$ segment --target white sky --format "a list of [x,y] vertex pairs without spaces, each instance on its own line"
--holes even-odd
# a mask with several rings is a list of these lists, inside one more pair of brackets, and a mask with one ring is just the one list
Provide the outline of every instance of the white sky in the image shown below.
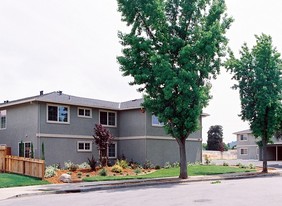
[[[0,0],[0,7],[0,102],[36,95],[42,90],[49,92],[61,90],[67,94],[98,99],[114,101],[124,101],[141,97],[140,93],[136,92],[136,88],[128,85],[130,78],[122,77],[116,58],[120,53],[121,48],[117,35],[118,30],[124,30],[124,25],[120,20],[120,16],[117,12],[117,5],[115,0],[105,0],[101,1],[85,0]],[[282,48],[282,39],[279,32],[282,32],[282,1],[274,0],[226,0],[228,8],[228,14],[234,17],[235,21],[228,33],[232,50],[236,53],[245,41],[251,46],[255,41],[254,34],[265,33],[272,36],[274,44],[280,53]],[[203,120],[203,136],[205,142],[209,127],[217,124],[223,126],[224,136],[224,141],[229,142],[236,139],[232,132],[248,129],[248,124],[241,121],[238,115],[240,111],[240,102],[238,92],[229,88],[235,83],[230,80],[231,76],[223,70],[221,75],[217,79],[212,81],[213,87],[212,91],[213,98],[208,106],[204,111],[211,115]]]

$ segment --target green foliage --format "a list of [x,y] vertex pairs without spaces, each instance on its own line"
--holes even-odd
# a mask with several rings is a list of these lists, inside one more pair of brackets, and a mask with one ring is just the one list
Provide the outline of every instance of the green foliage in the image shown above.
[[107,176],[107,170],[104,168],[103,168],[99,171],[99,175],[102,176]]
[[85,162],[84,162],[78,165],[79,170],[80,169],[90,169],[91,168],[89,164]]
[[66,169],[73,172],[74,171],[75,171],[80,167],[76,164],[75,164],[69,160],[68,162],[64,162],[64,165],[65,169]]
[[171,163],[170,162],[166,162],[164,166],[165,169],[168,169],[172,167]]
[[125,160],[121,159],[122,160],[118,160],[116,161],[116,165],[118,165],[124,169],[128,167],[129,163]]
[[[227,162],[223,162],[223,166],[229,166],[229,163]],[[251,169],[252,169],[252,168],[251,167]]]
[[160,165],[156,165],[155,168],[157,170],[161,169],[161,166]]
[[30,157],[30,158],[34,158],[34,147],[32,142],[31,144]]
[[48,178],[52,177],[56,175],[56,171],[59,169],[59,165],[57,164],[52,164],[54,165],[50,165],[45,168],[45,173],[44,177],[47,178]]
[[44,142],[42,142],[41,147],[41,160],[45,160],[45,147]]
[[19,155],[20,157],[24,157],[24,144],[22,140],[21,141],[19,145]]
[[224,34],[230,26],[232,19],[226,16],[226,8],[224,0],[217,1],[201,0],[190,1],[186,0],[165,0],[161,1],[157,0],[146,1],[136,0],[118,0],[118,9],[121,13],[123,19],[131,29],[129,33],[125,33],[119,32],[118,36],[123,47],[122,51],[123,55],[117,58],[124,76],[132,76],[133,80],[130,84],[140,86],[139,91],[144,93],[144,108],[158,117],[160,121],[165,123],[165,130],[176,139],[180,147],[181,178],[187,178],[185,146],[185,139],[193,132],[199,129],[199,120],[203,107],[207,105],[210,98],[209,92],[211,85],[209,80],[218,73],[222,64],[221,59],[225,54],[227,39]]
[[208,135],[207,146],[207,150],[222,151],[224,151],[223,136],[223,130],[222,126],[218,125],[214,125],[209,128]]
[[241,104],[241,116],[242,120],[249,121],[251,130],[255,137],[261,137],[263,149],[263,171],[267,173],[266,149],[266,145],[279,129],[282,121],[282,107],[281,103],[282,99],[282,83],[281,62],[280,55],[272,45],[272,38],[264,34],[260,36],[256,36],[256,45],[251,49],[248,48],[247,44],[244,44],[241,49],[239,59],[235,58],[234,54],[230,51],[230,56],[226,63],[227,69],[231,71],[234,79],[238,81],[238,83],[234,85],[234,89],[239,89]]
[[113,172],[118,173],[122,173],[123,172],[123,168],[119,165],[118,166],[117,164],[113,166],[111,170]]
[[203,150],[207,150],[207,143],[202,143],[202,148]]
[[211,163],[211,160],[209,156],[208,155],[204,155],[205,164],[208,165],[212,164]]
[[143,163],[143,168],[146,169],[153,169],[154,167],[154,166],[150,160],[146,160],[144,164]]
[[142,171],[140,168],[136,168],[134,171],[134,172],[136,175],[141,173]]
[[88,157],[88,163],[91,169],[91,170],[96,171],[96,166],[97,162],[94,157],[93,154],[90,160]]

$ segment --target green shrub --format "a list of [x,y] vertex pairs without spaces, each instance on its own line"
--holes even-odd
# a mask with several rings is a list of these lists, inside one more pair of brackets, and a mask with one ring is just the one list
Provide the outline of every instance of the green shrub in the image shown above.
[[107,176],[107,171],[104,167],[103,169],[99,171],[99,175],[102,176]]
[[206,165],[210,165],[211,164],[211,160],[209,156],[208,155],[204,155],[205,163]]
[[81,169],[90,169],[90,165],[86,162],[81,163],[83,164],[78,165],[78,168]]
[[249,164],[249,168],[251,169],[255,169],[257,167],[255,165],[251,164]]
[[47,166],[45,170],[45,175],[44,176],[45,178],[49,178],[52,177],[56,175],[56,171],[57,171],[59,166],[56,164],[48,166]]
[[96,171],[96,169],[97,161],[95,159],[93,155],[92,154],[92,158],[90,160],[88,157],[88,163],[91,169],[91,170]]
[[113,172],[118,173],[122,173],[123,172],[123,168],[119,165],[118,166],[117,164],[113,166],[111,170]]
[[161,169],[160,165],[156,165],[155,168],[157,170]]
[[176,163],[175,161],[172,165],[173,168],[177,168],[180,167],[180,163],[176,161]]
[[90,177],[90,173],[89,175],[87,172],[86,177]]
[[153,169],[154,167],[154,166],[151,162],[150,160],[146,160],[143,166],[144,169]]
[[116,161],[116,165],[117,165],[123,168],[124,169],[128,167],[128,162],[127,161],[122,159],[123,160],[118,160]]
[[143,171],[139,168],[136,168],[134,171],[136,175],[141,173]]
[[228,166],[230,165],[226,162],[223,162],[223,166]]
[[67,172],[68,175],[71,175],[73,173],[71,172]]
[[169,163],[171,162],[166,162],[164,166],[165,169],[168,169],[172,167],[173,166]]
[[64,162],[65,169],[69,170],[70,171],[76,171],[78,169],[78,165],[76,164],[75,164],[69,160],[68,162]]
[[77,175],[78,178],[81,178],[82,177],[82,173],[80,172],[78,172]]

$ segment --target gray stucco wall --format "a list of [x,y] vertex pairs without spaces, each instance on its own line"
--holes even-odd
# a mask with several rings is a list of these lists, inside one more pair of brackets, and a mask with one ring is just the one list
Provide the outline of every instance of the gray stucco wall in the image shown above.
[[118,118],[119,134],[118,136],[121,137],[140,136],[145,136],[145,130],[146,132],[145,126],[146,122],[145,118],[146,114],[141,112],[140,109],[133,109],[135,110],[131,110],[123,111],[119,112]]
[[84,162],[87,162],[87,158],[91,158],[93,154],[97,161],[98,159],[98,152],[95,144],[92,145],[92,152],[78,152],[77,149],[77,142],[80,141],[92,141],[88,139],[84,139],[62,138],[48,138],[44,137],[46,138],[40,138],[40,143],[44,142],[45,152],[45,157],[46,165],[55,164],[59,163],[61,167],[64,167],[64,162],[69,161],[69,160],[74,163],[76,164],[80,164]]
[[[70,122],[69,124],[59,123],[53,123],[47,122],[47,116],[46,118],[47,112],[47,104],[45,103],[41,103],[40,106],[40,122],[41,122],[39,130],[40,130],[40,133],[51,134],[62,134],[81,135],[92,136],[94,133],[94,128],[96,123],[99,123],[99,113],[100,109],[92,108],[92,118],[90,118],[78,117],[77,111],[78,107],[79,106],[69,106],[70,108]],[[118,127],[105,127],[110,130],[113,135],[116,136],[118,135]],[[69,105],[65,105],[63,106],[67,106]]]
[[[173,163],[174,162],[179,162],[179,148],[177,142],[173,139],[169,140],[163,139],[153,139],[144,137],[140,137],[139,139],[126,140],[122,140],[118,141],[118,145],[119,157],[123,155],[130,161],[131,160],[143,164],[147,160],[151,161],[154,165],[158,165],[163,166],[167,162]],[[202,153],[201,141],[192,141],[186,140],[186,148],[187,162],[192,162],[201,161]]]
[[38,116],[38,107],[37,103],[31,102],[32,103],[22,104],[17,106],[13,106],[6,108],[0,110],[7,110],[7,128],[3,130],[0,130],[0,144],[5,144],[11,148],[12,155],[18,155],[18,144],[20,141],[27,142],[32,142],[34,146],[34,153],[37,158],[37,143],[36,132]]

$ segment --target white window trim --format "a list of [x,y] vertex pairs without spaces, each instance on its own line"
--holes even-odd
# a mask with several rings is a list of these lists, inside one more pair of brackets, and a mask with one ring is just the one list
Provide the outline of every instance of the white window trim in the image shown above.
[[[116,111],[104,110],[99,110],[99,123],[104,126],[107,127],[117,127],[117,112]],[[107,121],[107,125],[103,124],[101,124],[100,119],[100,113],[102,112],[107,112]],[[109,115],[108,114],[110,113],[115,113],[115,125],[110,125],[108,124],[109,122]]]
[[117,142],[112,142],[110,143],[115,145],[115,156],[113,157],[109,157],[109,147],[108,150],[107,149],[109,159],[116,159],[117,157]]
[[[77,152],[92,152],[92,141],[77,141]],[[90,149],[88,150],[85,149],[85,143],[89,143],[90,145]],[[82,143],[84,144],[84,149],[79,149],[79,144]]]
[[[62,124],[70,124],[70,106],[58,104],[47,104],[46,107],[46,121],[47,123]],[[58,106],[67,107],[68,109],[68,121],[66,122],[61,122],[57,120],[58,121],[54,121],[48,120],[48,106],[53,106],[60,107]]]
[[[23,142],[24,146],[24,158],[31,158],[29,157],[25,157],[25,145],[26,143],[30,143],[31,146],[31,141],[25,141],[27,142]],[[20,156],[19,152],[20,148],[20,143],[22,142],[18,142],[18,156]]]
[[[249,155],[248,154],[248,148],[240,148],[240,155]],[[242,151],[242,150],[246,150],[246,154],[245,153],[243,154]]]
[[[239,141],[248,141],[248,136],[242,135],[239,136]],[[243,136],[243,138],[245,137],[247,138],[242,140],[241,137],[241,136]]]
[[[91,108],[79,107],[77,109],[77,115],[78,117],[87,118],[92,118],[92,109]],[[90,110],[90,116],[85,116],[85,110]],[[79,111],[80,109],[84,110],[84,115],[79,115]]]
[[154,124],[153,121],[153,117],[156,116],[154,117],[159,118],[157,116],[153,115],[151,117],[152,126],[155,127],[163,127],[164,125],[164,123],[159,122],[159,119],[158,121],[159,123],[158,124]]
[[[2,128],[0,127],[0,130],[4,130],[7,129],[7,110],[0,110],[0,112],[3,111],[5,111],[6,115],[5,113],[5,127]],[[2,117],[0,114],[0,125],[1,127],[2,123],[1,120],[2,122],[1,117]]]

